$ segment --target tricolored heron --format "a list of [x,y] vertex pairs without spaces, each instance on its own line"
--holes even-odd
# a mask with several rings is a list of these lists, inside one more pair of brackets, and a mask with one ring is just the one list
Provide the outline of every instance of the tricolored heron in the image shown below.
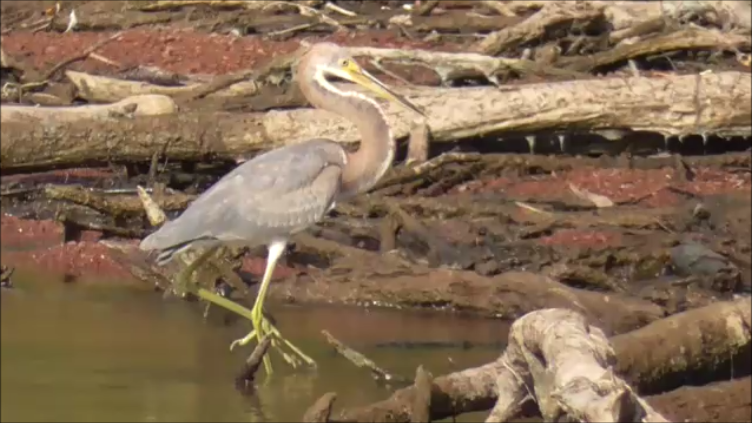
[[[328,77],[340,78],[362,86],[382,98],[399,103],[422,115],[414,105],[395,93],[356,63],[345,48],[332,43],[319,43],[312,46],[299,60],[296,70],[296,79],[303,94],[312,105],[347,118],[357,125],[361,138],[360,148],[352,154],[330,139],[314,139],[273,150],[255,157],[234,169],[201,195],[176,219],[167,223],[140,243],[141,250],[158,250],[157,263],[163,264],[171,260],[174,255],[191,247],[200,246],[205,251],[175,277],[175,286],[181,292],[191,292],[206,300],[227,308],[250,319],[254,329],[247,336],[232,343],[231,348],[271,334],[274,346],[281,340],[309,364],[316,364],[292,344],[284,339],[279,332],[263,315],[263,303],[276,263],[283,253],[291,236],[320,221],[335,204],[372,188],[391,166],[395,151],[395,142],[381,108],[377,102],[358,92],[342,90],[331,84]],[[251,311],[212,292],[192,285],[191,274],[221,245],[253,247],[259,245],[268,245],[267,264],[254,307]],[[287,361],[296,366],[297,360],[283,353]],[[270,362],[265,358],[266,372],[271,372]]]

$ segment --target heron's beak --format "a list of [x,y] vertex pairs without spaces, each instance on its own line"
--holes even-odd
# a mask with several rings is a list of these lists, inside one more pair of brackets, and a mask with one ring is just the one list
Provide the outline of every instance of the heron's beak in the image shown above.
[[349,62],[352,64],[343,70],[347,75],[349,80],[367,89],[376,95],[386,100],[398,103],[411,110],[425,117],[425,114],[415,105],[403,97],[393,91],[371,74],[353,62]]

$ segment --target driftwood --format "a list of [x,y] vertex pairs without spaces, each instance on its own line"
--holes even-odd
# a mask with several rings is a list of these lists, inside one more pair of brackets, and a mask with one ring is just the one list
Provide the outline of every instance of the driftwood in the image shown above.
[[154,116],[174,114],[177,110],[176,104],[169,96],[156,95],[141,95],[125,98],[115,103],[103,105],[87,105],[71,107],[42,107],[11,105],[4,105],[0,110],[0,120],[3,124],[13,122],[24,122],[29,125],[37,125],[41,121],[47,124],[55,124],[70,123],[85,120],[111,120],[124,117]]
[[[487,410],[496,403],[486,422],[508,421],[518,415],[520,403],[530,394],[537,403],[546,421],[553,421],[565,415],[577,421],[633,421],[656,422],[666,420],[633,392],[631,388],[612,371],[614,353],[607,339],[601,330],[589,324],[583,316],[571,310],[561,309],[543,309],[528,314],[515,321],[510,331],[508,347],[498,360],[486,365],[439,377],[431,381],[430,420],[437,420],[465,412]],[[412,421],[413,406],[419,393],[416,385],[397,391],[387,400],[366,407],[342,411],[336,421],[362,421],[407,422]]]
[[542,76],[555,76],[573,78],[582,78],[588,75],[579,72],[542,65],[530,60],[495,57],[474,53],[460,53],[438,52],[418,49],[412,50],[365,47],[354,47],[349,50],[355,57],[368,57],[377,64],[385,62],[407,65],[420,65],[434,70],[440,78],[443,84],[458,78],[478,75],[483,76],[493,83],[498,84],[497,74],[510,71],[526,74],[534,74]]
[[750,7],[747,2],[721,1],[600,1],[567,2],[561,1],[515,1],[505,4],[505,10],[513,14],[524,9],[536,8],[540,10],[521,22],[491,34],[476,45],[473,51],[491,55],[496,55],[506,50],[512,49],[534,40],[540,40],[546,33],[564,25],[583,27],[610,23],[615,33],[658,19],[669,19],[677,21],[694,14],[710,17],[715,17],[714,21],[721,26],[733,26],[750,30]]
[[407,380],[403,376],[395,375],[382,368],[370,359],[359,352],[349,347],[334,337],[327,331],[323,329],[322,334],[326,337],[327,341],[336,351],[339,354],[359,368],[365,368],[369,370],[376,381],[381,382],[397,382],[401,383]]
[[474,51],[484,54],[496,55],[506,50],[516,48],[529,42],[543,37],[546,33],[556,27],[571,26],[585,26],[605,20],[602,9],[587,2],[579,2],[575,4],[568,4],[561,2],[552,2],[538,12],[516,25],[503,29],[488,36],[475,47]]
[[[662,308],[650,302],[623,295],[611,293],[602,293],[569,287],[557,281],[539,274],[524,272],[506,272],[491,278],[482,276],[470,271],[454,271],[439,269],[425,269],[412,263],[404,265],[411,269],[399,268],[393,255],[386,255],[393,261],[386,261],[376,254],[354,248],[348,248],[362,257],[347,258],[332,264],[332,268],[338,268],[340,272],[350,264],[358,262],[357,266],[343,276],[332,273],[315,274],[312,281],[302,285],[291,279],[277,281],[270,286],[268,296],[283,299],[293,292],[299,301],[309,303],[349,303],[354,301],[350,292],[357,289],[358,295],[357,300],[363,303],[410,307],[417,303],[425,305],[440,304],[447,309],[462,310],[480,316],[512,319],[542,307],[562,307],[578,310],[610,334],[625,333],[662,318],[665,314]],[[339,288],[335,284],[347,284],[354,288],[349,290]],[[318,246],[327,240],[315,239]],[[300,245],[299,236],[293,240]]]
[[[426,112],[433,142],[443,142],[507,132],[528,133],[549,130],[588,130],[613,127],[658,132],[664,135],[715,134],[723,136],[748,135],[752,132],[752,84],[747,73],[723,72],[697,75],[656,78],[615,78],[535,84],[498,89],[488,87],[472,88],[411,90],[407,95]],[[211,155],[232,159],[240,155],[319,137],[331,138],[344,143],[355,143],[359,138],[355,126],[327,112],[307,109],[242,115],[223,113],[206,114],[199,112],[101,122],[75,122],[41,127],[21,121],[3,123],[0,163],[5,171],[109,161],[113,158],[122,162],[151,160],[155,152],[170,160],[201,159]],[[392,104],[385,106],[387,118],[397,138],[406,138],[413,126],[412,113]]]
[[[79,96],[91,102],[108,103],[118,101],[125,98],[137,95],[154,94],[175,97],[192,95],[205,87],[205,84],[198,83],[182,86],[165,86],[152,84],[145,82],[123,80],[103,76],[99,76],[73,71],[66,71],[67,78],[76,86]],[[220,98],[250,96],[257,94],[260,86],[254,81],[240,81],[207,96]]]
[[752,397],[752,376],[738,378],[717,382],[701,386],[687,386],[662,394],[646,397],[646,401],[658,410],[664,411],[663,415],[672,422],[705,421],[727,421],[746,422],[752,420],[752,402],[748,399]]
[[[143,214],[145,209],[143,203],[145,191],[137,196],[113,195],[105,195],[100,192],[78,186],[54,185],[44,186],[44,194],[47,199],[67,201],[72,203],[86,206],[105,214],[113,216],[138,215]],[[165,210],[170,211],[181,210],[187,207],[189,203],[195,199],[196,195],[176,194],[161,196],[154,200],[147,196],[149,201],[153,201],[160,207],[160,211]],[[147,217],[151,209],[146,209]]]
[[752,337],[752,300],[748,297],[734,301],[717,303],[671,316],[653,323],[635,331],[612,338],[612,343],[618,355],[618,372],[623,375],[642,393],[653,393],[666,391],[677,388],[693,377],[704,377],[700,374],[716,374],[717,379],[734,378],[734,366],[749,366],[748,359]]
[[[583,316],[571,310],[547,309],[531,312],[514,322],[509,337],[509,346],[499,359],[492,363],[434,378],[429,417],[436,420],[469,412],[493,409],[486,421],[502,422],[514,418],[520,405],[529,394],[534,397],[543,416],[550,422],[565,412],[578,421],[666,421],[636,395],[630,386],[654,383],[665,367],[678,370],[685,359],[713,370],[716,363],[750,348],[750,297],[732,302],[721,302],[673,316],[636,330],[607,340],[600,329],[591,325]],[[411,422],[411,406],[416,400],[416,385],[393,392],[388,399],[363,407],[340,411],[337,421]],[[637,414],[598,414],[617,410],[637,412]],[[712,336],[712,341],[704,342],[702,336]],[[725,379],[729,376],[717,375],[717,379]],[[600,408],[609,403],[613,408]]]
[[700,28],[688,28],[662,35],[646,37],[636,42],[622,44],[611,49],[588,56],[582,56],[562,57],[558,59],[557,65],[573,71],[584,72],[591,71],[598,67],[613,64],[622,61],[642,56],[653,55],[671,51],[723,48],[732,50],[742,48],[749,49],[751,40],[749,35],[723,33],[719,31]]

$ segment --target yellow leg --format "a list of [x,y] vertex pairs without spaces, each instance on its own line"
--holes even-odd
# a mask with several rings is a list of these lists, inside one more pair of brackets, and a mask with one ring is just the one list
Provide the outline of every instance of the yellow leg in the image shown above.
[[[278,341],[281,341],[309,365],[315,366],[315,362],[294,345],[282,337],[280,333],[263,315],[263,305],[271,280],[273,272],[279,259],[284,252],[286,245],[286,241],[279,241],[270,242],[268,250],[267,264],[255,304],[252,310],[252,322],[254,330],[243,338],[233,341],[230,346],[231,351],[236,345],[246,345],[255,338],[259,341],[267,334],[273,335],[272,342],[272,346],[278,346]],[[295,357],[282,353],[285,360],[292,365],[296,366],[298,361]],[[272,371],[271,367],[266,365],[267,356],[265,359],[265,368],[270,374]]]
[[[283,338],[277,328],[266,319],[263,314],[263,302],[267,292],[275,266],[285,249],[287,242],[279,241],[270,244],[267,264],[257,298],[254,307],[250,310],[209,290],[204,289],[191,282],[191,277],[198,267],[206,261],[219,246],[209,247],[201,255],[182,270],[176,277],[176,289],[182,294],[189,292],[204,300],[224,308],[246,318],[251,320],[254,329],[244,338],[234,341],[230,347],[231,351],[236,345],[245,345],[255,338],[260,341],[267,333],[273,335],[272,342],[273,347],[279,347],[279,340],[283,343],[309,365],[315,366],[315,362],[292,343]],[[287,362],[294,366],[298,362],[297,358],[280,351]],[[267,354],[264,358],[264,366],[268,374],[272,373],[271,361]]]

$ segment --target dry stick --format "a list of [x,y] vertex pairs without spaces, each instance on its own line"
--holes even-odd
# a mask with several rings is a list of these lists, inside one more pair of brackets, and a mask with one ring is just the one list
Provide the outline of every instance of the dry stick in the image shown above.
[[356,366],[362,368],[366,368],[370,370],[372,374],[377,380],[395,382],[405,382],[410,380],[400,376],[394,375],[381,368],[374,362],[360,353],[347,346],[335,338],[326,330],[322,330],[322,333],[326,338],[329,344],[333,346],[338,353]]
[[305,23],[282,30],[268,32],[266,35],[269,37],[273,37],[293,33],[305,30],[313,27],[317,23]]
[[[162,210],[182,210],[195,199],[196,195],[176,194],[162,196],[156,201],[151,199],[145,191],[137,193],[140,198],[132,196],[116,196],[106,195],[97,190],[84,188],[80,186],[48,185],[44,187],[45,196],[49,199],[66,201],[85,206],[102,213],[114,216],[140,214],[144,213],[144,206],[143,199],[148,197],[150,202],[154,202],[160,209],[159,213],[163,213]],[[162,223],[164,217],[149,209],[155,222]]]
[[328,9],[346,16],[353,17],[357,16],[357,14],[340,6],[338,6],[330,2],[326,2],[324,6],[325,9]]
[[460,53],[440,52],[416,49],[403,49],[365,47],[354,47],[349,49],[353,56],[362,56],[371,58],[374,62],[379,63],[386,61],[403,64],[424,66],[435,71],[443,82],[450,80],[455,74],[460,75],[463,71],[474,70],[487,78],[496,85],[495,74],[501,71],[512,70],[525,74],[537,74],[549,76],[557,76],[578,79],[586,77],[584,73],[542,65],[530,60],[488,56],[483,54],[471,53]]
[[287,5],[291,6],[296,7],[301,15],[308,16],[315,16],[319,18],[321,22],[332,26],[338,29],[344,28],[344,26],[334,19],[328,16],[320,11],[308,6],[301,4],[295,3],[288,1],[274,1],[266,4],[263,8],[265,10],[268,8],[278,5]]
[[136,228],[127,228],[87,221],[85,221],[78,217],[69,213],[64,211],[56,213],[55,220],[61,222],[64,227],[64,232],[74,231],[76,234],[82,230],[90,230],[100,232],[107,235],[113,235],[125,238],[142,238],[148,233],[144,230]]
[[168,0],[163,0],[135,8],[142,11],[166,11],[180,9],[184,7],[205,6],[221,9],[258,9],[263,8],[265,2],[240,0],[176,0],[172,1]]
[[598,67],[638,57],[678,50],[709,49],[723,49],[736,50],[740,48],[749,48],[752,43],[748,35],[728,33],[700,28],[689,28],[680,30],[667,34],[646,38],[632,44],[622,44],[610,50],[597,53],[587,56],[564,57],[558,58],[557,65],[578,72],[588,72]]
[[414,15],[419,16],[428,16],[439,3],[437,0],[429,0],[424,2],[418,7],[414,9]]
[[472,51],[493,56],[497,55],[506,50],[515,48],[527,42],[543,37],[549,29],[556,26],[582,24],[604,18],[603,8],[594,7],[588,3],[577,4],[573,6],[567,4],[563,5],[557,2],[550,2],[541,10],[518,24],[491,34],[476,45]]
[[427,173],[432,170],[439,168],[449,163],[482,161],[482,155],[474,153],[444,153],[430,160],[412,167],[407,166],[396,168],[392,171],[388,178],[382,180],[372,188],[372,192],[378,191],[393,185],[401,184],[414,179]]
[[320,397],[304,414],[301,422],[308,423],[324,423],[329,421],[334,401],[335,401],[338,395],[334,392],[328,392]]
[[265,335],[263,338],[255,348],[251,355],[246,360],[239,374],[236,378],[236,385],[239,389],[246,390],[251,387],[261,363],[271,344],[271,337]]
[[124,33],[122,31],[96,43],[85,50],[81,54],[68,58],[57,64],[47,71],[42,78],[43,82],[49,80],[57,72],[63,68],[77,61],[84,60],[92,53],[105,45],[118,38]]
[[249,79],[256,81],[260,81],[274,73],[288,70],[307,48],[303,47],[290,54],[273,60],[268,64],[257,70],[246,70],[234,74],[216,78],[208,82],[203,86],[194,91],[186,100],[193,100],[201,98],[230,86],[236,83]]

